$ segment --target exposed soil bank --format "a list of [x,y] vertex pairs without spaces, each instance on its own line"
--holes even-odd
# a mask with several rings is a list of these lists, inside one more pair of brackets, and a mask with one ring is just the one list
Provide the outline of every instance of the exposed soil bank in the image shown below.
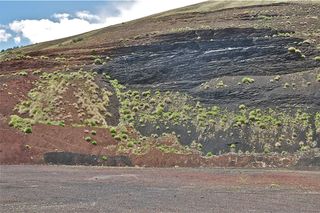
[[228,154],[214,157],[206,158],[195,155],[186,155],[164,154],[159,151],[154,150],[146,155],[137,156],[139,155],[123,156],[100,156],[66,152],[52,152],[44,154],[44,162],[48,164],[69,165],[86,165],[125,166],[132,166],[155,167],[197,167],[201,166],[206,167],[235,167],[258,168],[286,168],[305,169],[320,170],[320,157],[315,157],[311,154],[298,157],[299,156],[289,156],[271,155],[267,156],[262,154],[250,155],[246,155]]

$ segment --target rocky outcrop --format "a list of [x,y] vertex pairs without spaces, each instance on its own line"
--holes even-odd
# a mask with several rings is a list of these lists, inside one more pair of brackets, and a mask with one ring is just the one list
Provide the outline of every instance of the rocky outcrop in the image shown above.
[[[283,106],[295,104],[308,104],[314,107],[319,106],[320,95],[313,87],[303,93],[299,90],[283,94],[279,93],[278,87],[282,88],[284,83],[280,84],[270,84],[269,80],[275,75],[296,74],[302,71],[313,70],[320,67],[320,63],[313,59],[320,52],[309,43],[294,37],[294,32],[283,32],[269,29],[237,28],[228,28],[219,30],[205,30],[181,32],[158,36],[157,41],[150,44],[120,48],[113,51],[112,56],[113,60],[98,70],[102,72],[107,71],[113,77],[117,79],[123,84],[141,88],[156,88],[162,90],[171,90],[186,91],[194,97],[204,103],[213,103],[231,106],[244,102],[257,106]],[[243,76],[251,76],[257,81],[250,87],[243,87],[234,82],[221,89],[209,88],[205,90],[197,87],[211,80],[229,77],[238,77],[240,83]],[[302,55],[290,53],[287,48],[294,47],[302,51]]]

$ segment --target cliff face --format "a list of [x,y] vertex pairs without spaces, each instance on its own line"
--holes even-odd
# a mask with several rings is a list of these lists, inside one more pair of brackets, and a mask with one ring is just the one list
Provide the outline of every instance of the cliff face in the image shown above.
[[[2,162],[40,162],[45,152],[65,151],[108,156],[124,155],[129,156],[133,164],[154,155],[165,161],[166,156],[171,156],[170,166],[174,160],[186,162],[189,155],[193,166],[205,164],[201,156],[237,152],[294,155],[306,152],[318,153],[320,145],[320,60],[318,12],[320,5],[316,3],[286,3],[255,5],[221,5],[216,2],[209,2],[91,32],[77,36],[5,52],[0,55],[0,80],[1,86],[0,123],[3,134],[1,140]],[[8,143],[15,144],[11,150],[5,149]],[[159,161],[159,165],[167,165]]]

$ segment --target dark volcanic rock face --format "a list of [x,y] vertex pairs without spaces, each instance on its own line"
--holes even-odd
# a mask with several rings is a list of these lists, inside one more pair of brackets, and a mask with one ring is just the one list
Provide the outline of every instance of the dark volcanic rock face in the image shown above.
[[[125,47],[114,50],[111,56],[112,60],[103,66],[99,67],[99,72],[106,72],[114,79],[127,86],[128,90],[144,91],[149,90],[154,92],[158,90],[167,93],[178,91],[189,95],[186,102],[181,102],[179,106],[161,108],[161,101],[169,97],[156,96],[152,98],[139,98],[129,100],[133,93],[126,93],[122,111],[134,117],[136,128],[145,136],[175,133],[178,137],[181,144],[191,146],[196,142],[200,143],[201,151],[218,154],[229,151],[235,145],[239,151],[268,152],[272,150],[294,152],[304,146],[299,142],[307,140],[310,146],[319,146],[319,137],[314,118],[320,107],[320,83],[316,80],[320,70],[320,63],[314,59],[320,52],[309,42],[294,37],[294,32],[281,32],[269,29],[252,29],[229,28],[220,30],[205,30],[176,33],[158,36],[157,41],[146,45]],[[212,112],[207,111],[213,106],[218,106],[228,111],[221,111],[215,116],[211,116]],[[146,104],[152,109],[145,115],[137,109]],[[256,121],[253,115],[255,109],[263,109],[265,114],[259,115]],[[300,114],[306,118],[300,119],[295,110],[301,108],[310,114]],[[173,105],[179,105],[179,96],[169,98]],[[185,112],[183,107],[189,100],[193,110]],[[143,124],[145,120],[158,114],[160,115],[150,123]],[[242,104],[249,108],[246,112],[239,112],[239,108]],[[301,125],[303,119],[311,123],[309,127]],[[197,100],[208,109],[198,108],[196,104]],[[269,113],[269,108],[276,110],[278,114]],[[295,119],[295,125],[290,124],[290,119]],[[136,103],[135,111],[128,113]],[[182,118],[174,121],[174,116]],[[165,111],[161,117],[161,110]],[[151,101],[156,102],[154,107]]]
[[[273,85],[269,83],[269,79],[263,78],[252,88],[238,86],[237,83],[218,90],[211,88],[205,91],[197,88],[201,84],[217,78],[239,76],[253,76],[253,78],[260,76],[268,76],[288,74],[293,74],[319,67],[319,63],[312,59],[320,52],[309,44],[303,43],[303,40],[289,36],[288,32],[280,32],[268,29],[247,29],[229,28],[231,29],[191,31],[159,36],[158,42],[146,45],[121,48],[114,51],[113,60],[101,70],[107,70],[112,77],[116,78],[123,84],[142,87],[158,88],[162,90],[172,90],[187,91],[195,98],[205,103],[223,104],[228,106],[237,105],[242,101],[246,101],[249,105],[270,106],[274,102],[278,105],[286,105],[287,101],[293,102],[297,104],[308,104],[319,107],[320,94],[313,89],[311,95],[307,92],[296,91],[281,95],[277,89],[283,85]],[[290,53],[287,49],[291,46],[301,50],[305,57]],[[266,96],[265,92],[270,92]]]

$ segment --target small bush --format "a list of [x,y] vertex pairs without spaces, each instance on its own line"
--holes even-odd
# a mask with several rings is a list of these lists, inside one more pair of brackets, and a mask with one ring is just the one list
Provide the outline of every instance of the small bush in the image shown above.
[[40,56],[40,59],[43,60],[48,60],[50,58],[46,56],[41,55],[43,56]]
[[236,149],[236,144],[230,144],[230,148],[234,149],[235,147]]
[[121,137],[119,135],[115,135],[114,138],[116,140],[121,141]]
[[110,129],[110,133],[112,133],[116,134],[116,128],[115,127],[111,127]]
[[96,135],[97,134],[95,130],[92,130],[91,133],[92,135]]
[[36,70],[32,72],[33,75],[37,75],[41,73],[41,70]]
[[151,92],[150,91],[146,91],[141,94],[145,97],[146,97],[150,96]]
[[64,127],[65,125],[66,124],[62,121],[59,121],[58,124],[58,126]]
[[208,152],[206,156],[207,157],[212,157],[213,156],[212,152]]
[[281,77],[282,76],[278,75],[274,77],[274,79],[275,81],[279,81]]
[[32,121],[29,119],[25,119],[20,117],[16,115],[12,115],[11,117],[10,115],[10,120],[9,125],[20,130],[25,133],[32,133]]
[[139,107],[135,106],[132,108],[132,111],[137,112],[139,111]]
[[320,62],[320,56],[316,56],[314,59],[315,61]]
[[239,107],[240,110],[245,110],[246,108],[247,107],[243,104],[239,105]]
[[99,58],[97,58],[94,60],[94,64],[99,65],[100,65],[104,62]]
[[84,122],[85,124],[92,127],[97,126],[97,121],[94,119],[85,119]]
[[86,138],[85,136],[85,141],[89,142],[93,139],[91,137],[87,136]]
[[130,141],[130,142],[127,143],[127,147],[130,148],[134,147],[134,143]]
[[294,47],[289,47],[288,50],[288,52],[293,53],[294,53],[298,50]]
[[48,125],[59,126],[64,127],[65,126],[64,121],[47,121],[46,124]]
[[96,141],[92,141],[91,144],[93,145],[97,145],[97,142]]
[[121,133],[121,139],[126,140],[128,139],[128,135],[123,133],[122,135]]
[[245,77],[242,79],[242,83],[247,84],[249,84],[254,83],[255,80],[253,78],[247,77]]
[[289,47],[288,50],[288,52],[294,54],[303,59],[306,57],[304,56],[306,55],[302,54],[301,50],[297,49],[293,47]]
[[107,156],[103,156],[100,158],[104,161],[107,161]]
[[83,40],[83,38],[79,37],[80,38],[76,38],[72,39],[72,42],[75,43],[79,42]]
[[26,133],[32,133],[32,128],[30,127],[26,127],[23,131]]
[[262,123],[260,123],[259,126],[261,129],[266,129],[267,128],[266,124]]
[[217,87],[217,88],[221,88],[225,87],[225,85],[223,81],[222,80],[218,82]]
[[22,71],[18,73],[20,74],[18,75],[23,76],[27,76],[29,74],[25,71]]
[[265,144],[263,148],[263,152],[266,154],[270,153],[271,151],[271,146],[269,144]]

